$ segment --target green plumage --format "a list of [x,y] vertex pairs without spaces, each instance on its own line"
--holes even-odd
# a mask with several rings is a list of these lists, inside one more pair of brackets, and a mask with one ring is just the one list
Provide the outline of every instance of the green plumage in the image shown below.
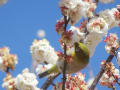
[[[67,72],[67,74],[74,73],[78,72],[79,71],[85,67],[86,67],[89,62],[89,51],[87,47],[82,43],[77,43],[73,44],[75,45],[75,52],[72,53],[72,62],[67,64],[66,74]],[[57,62],[61,65],[56,65],[56,64],[51,68],[47,71],[40,74],[39,73],[40,78],[41,78],[49,74],[53,73],[57,73],[62,72],[63,68],[64,62],[65,61],[61,60]]]

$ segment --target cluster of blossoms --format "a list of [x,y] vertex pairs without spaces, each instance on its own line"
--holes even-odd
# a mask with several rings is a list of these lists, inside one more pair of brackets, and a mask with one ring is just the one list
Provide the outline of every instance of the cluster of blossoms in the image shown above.
[[[117,81],[120,77],[119,70],[116,68],[115,67],[113,63],[111,62],[110,62],[106,64],[105,71],[103,75],[100,80],[100,85],[104,86],[108,86],[109,88],[113,88],[113,86]],[[105,61],[102,61],[101,64],[102,67],[105,63]]]
[[7,3],[8,0],[0,0],[0,5]]
[[6,88],[6,90],[16,90],[15,83],[15,78],[12,77],[10,73],[7,73],[7,75],[4,79],[3,81],[5,82],[2,84],[3,89],[4,88]]
[[26,70],[23,70],[22,74],[17,74],[19,75],[15,78],[12,77],[10,73],[9,72],[4,80],[4,84],[3,82],[2,87],[6,88],[6,90],[41,90],[38,88],[37,87],[38,82],[34,73],[30,73],[28,69],[24,69]]
[[[87,85],[84,79],[85,79],[85,75],[81,73],[78,73],[74,76],[72,76],[68,74],[67,77],[67,79],[65,85],[65,90],[88,90]],[[61,83],[57,83],[55,87],[54,86],[54,90],[62,90],[62,81]]]
[[90,0],[61,0],[59,4],[61,11],[63,15],[64,16],[68,16],[70,18],[70,22],[68,22],[72,25],[73,25],[78,22],[81,18],[82,17],[93,17],[94,16],[93,13],[96,8],[96,4],[94,3]]
[[[72,47],[75,41],[76,42],[82,41],[88,48],[90,52],[90,56],[93,56],[96,46],[102,41],[103,37],[107,36],[108,30],[112,28],[120,25],[120,13],[119,11],[120,7],[118,4],[117,8],[114,8],[110,10],[106,10],[99,12],[98,16],[95,16],[88,21],[83,21],[82,26],[81,24],[80,28],[73,26],[71,26],[69,30],[65,32],[64,30],[64,26],[65,22],[63,20],[59,20],[56,26],[56,29],[57,33],[61,34],[61,37],[60,42],[62,46],[64,42],[65,44],[66,42],[66,44],[69,48],[73,48]],[[72,9],[74,5],[76,5],[80,2],[82,1],[80,0],[61,0],[60,4],[63,11],[65,13],[69,12],[69,8],[71,7]],[[68,14],[68,19],[69,17],[71,21],[71,19],[69,15]],[[77,14],[77,12],[75,12],[73,13]],[[87,1],[83,1],[81,2],[85,2]],[[76,16],[72,16],[73,18]],[[71,6],[72,4],[73,6]],[[87,32],[87,36],[86,34]],[[80,17],[80,14],[79,15]]]
[[36,66],[37,66],[36,70],[37,74],[39,74],[49,69],[55,64],[56,64],[57,61],[59,57],[58,57],[57,53],[54,49],[54,48],[51,47],[49,43],[46,39],[41,39],[43,40],[34,40],[33,45],[31,47],[31,53],[34,61],[32,62],[37,65],[32,66],[34,67],[33,68]]
[[56,32],[59,34],[63,34],[64,32],[64,25],[65,23],[63,19],[59,20],[58,19],[56,26]]
[[119,26],[120,20],[115,17],[120,17],[120,14],[117,13],[120,13],[118,9],[116,8],[112,8],[114,9],[102,11],[99,13],[99,17],[97,16],[91,19],[90,20],[87,24],[87,29],[89,32],[89,33],[86,37],[84,42],[89,49],[90,51],[91,56],[93,55],[96,47],[100,42],[103,38],[104,37],[107,35],[109,29],[110,29],[116,26]]
[[23,74],[18,74],[17,78],[16,76],[15,84],[17,89],[20,90],[39,90],[41,89],[37,88],[37,85],[38,83],[36,75],[34,73],[30,73],[28,69],[24,69],[22,73]]
[[43,63],[48,62],[46,63],[56,64],[56,62],[58,59],[58,57],[54,49],[54,48],[51,47],[49,43],[46,39],[41,39],[43,40],[34,40],[34,41],[31,47],[31,52],[33,59],[34,60],[38,63]]
[[114,27],[119,26],[120,20],[120,14],[119,10],[119,6],[118,4],[117,8],[112,8],[111,10],[109,9],[105,10],[100,12],[99,15],[101,17],[105,20],[109,27],[108,29],[110,29]]
[[11,69],[14,70],[15,66],[16,63],[17,65],[17,60],[18,62],[17,57],[17,56],[13,54],[10,54],[10,51],[8,47],[2,47],[4,48],[0,48],[0,70],[5,71],[7,71],[7,69]]
[[113,52],[112,53],[112,48],[114,48],[116,50],[119,46],[117,35],[115,34],[110,33],[110,35],[105,38],[107,39],[103,40],[106,42],[105,50],[108,51],[106,52],[112,54]]

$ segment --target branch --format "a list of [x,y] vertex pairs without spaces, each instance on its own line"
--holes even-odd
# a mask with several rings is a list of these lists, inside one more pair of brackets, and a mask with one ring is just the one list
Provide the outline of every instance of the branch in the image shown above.
[[115,74],[111,73],[113,77],[114,78],[116,83],[120,86],[120,82],[118,80],[114,75]]
[[[105,71],[106,64],[109,62],[111,62],[114,56],[115,55],[109,55],[109,56],[106,61],[105,63],[98,74],[97,75],[91,86],[89,90],[94,90],[97,84]],[[115,51],[118,51],[114,49],[112,52],[115,53]]]
[[[65,42],[64,44],[64,55],[65,57],[63,70],[63,81],[62,90],[65,90],[65,86],[66,78],[66,70],[67,64],[66,55],[67,57],[66,50],[67,48]],[[64,29],[66,33],[66,30],[68,23],[70,19],[67,20],[67,16],[64,16],[64,20],[65,24]]]
[[48,88],[55,78],[56,78],[61,74],[59,73],[56,75],[48,78],[44,84],[43,84],[41,88],[44,90],[46,90]]
[[95,3],[98,4],[99,0],[95,0]]

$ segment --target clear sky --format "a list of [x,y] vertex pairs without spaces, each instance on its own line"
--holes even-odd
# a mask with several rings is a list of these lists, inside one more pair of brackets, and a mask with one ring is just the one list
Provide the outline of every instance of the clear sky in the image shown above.
[[[30,52],[30,45],[32,44],[33,40],[37,38],[37,32],[40,28],[41,29],[45,30],[46,34],[46,38],[50,41],[50,43],[55,49],[56,50],[60,50],[60,46],[58,42],[59,37],[55,31],[55,25],[57,20],[61,18],[61,15],[60,10],[58,6],[58,1],[60,0],[8,0],[8,3],[0,7],[0,47],[7,46],[10,48],[11,53],[17,54],[18,58],[18,64],[17,64],[14,72],[12,72],[12,74],[14,77],[18,74],[25,68],[30,68],[32,62],[32,58]],[[94,55],[90,60],[90,65],[94,72],[94,75],[96,75],[100,69],[100,61],[106,59],[108,56],[105,51],[104,48],[105,43],[102,41],[97,47]],[[120,0],[115,0],[115,3],[105,5],[100,3],[99,4],[97,11],[106,9],[107,8],[117,7],[115,6],[118,4],[120,4]],[[4,72],[0,72],[0,90],[4,90],[1,86],[3,77],[5,77],[5,73]],[[109,31],[112,32],[117,33],[120,38],[120,29],[118,28],[113,28],[113,29]],[[87,80],[89,76],[89,71],[88,67],[81,71],[84,73],[85,73],[87,78],[85,79]],[[102,86],[98,85],[97,84],[98,90],[109,90],[109,89],[105,87],[100,87]],[[38,79],[40,84],[39,83],[39,88],[43,82],[44,79]],[[113,62],[116,64],[116,60],[114,58]],[[119,88],[116,84],[117,90],[119,90]],[[60,81],[60,78],[56,80],[56,81]]]

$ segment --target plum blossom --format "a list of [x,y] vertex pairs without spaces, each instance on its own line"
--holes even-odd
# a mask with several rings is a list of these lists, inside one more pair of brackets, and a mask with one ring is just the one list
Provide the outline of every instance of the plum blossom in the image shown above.
[[28,69],[24,69],[22,73],[23,74],[18,74],[18,76],[16,78],[15,84],[17,89],[20,90],[41,90],[37,88],[37,86],[38,82],[36,78],[37,78],[34,73],[30,73]]
[[91,19],[87,25],[87,29],[91,34],[91,32],[95,32],[101,34],[102,35],[106,35],[108,30],[108,25],[106,21],[102,18],[100,17],[93,17],[95,18]]
[[[115,67],[113,63],[112,62],[108,62],[110,63],[107,63],[105,68],[105,72],[101,78],[100,81],[100,85],[105,86],[109,86],[107,87],[112,88],[112,86],[116,83],[116,79],[117,81],[120,77],[119,70],[116,68]],[[105,61],[102,61],[101,64],[102,67],[105,63]]]
[[38,30],[37,35],[40,39],[41,38],[45,37],[45,31],[43,30]]
[[[67,75],[67,79],[65,85],[65,90],[88,90],[88,88],[84,79],[85,79],[85,74],[79,73],[78,73],[74,76],[73,76],[69,74]],[[53,90],[62,90],[62,82],[58,82],[60,83],[57,83],[56,87],[54,87],[55,89]]]
[[10,52],[8,51],[10,51],[8,47],[2,47],[4,48],[0,48],[0,70],[5,71],[9,68],[10,69],[14,70],[15,66],[16,65],[18,60],[16,55],[12,54],[10,54]]
[[113,10],[114,16],[118,27],[120,24],[120,11],[116,8],[114,9]]
[[59,5],[61,9],[61,11],[64,16],[68,16],[70,19],[70,24],[73,25],[77,23],[81,18],[82,16],[87,17],[88,16],[89,17],[93,16],[93,12],[96,8],[96,4],[90,1],[76,0],[61,0],[59,4]]
[[58,19],[56,26],[56,32],[59,34],[63,34],[64,32],[64,25],[65,23],[63,19],[59,20]]
[[72,38],[73,34],[72,30],[70,30],[65,32],[61,35],[61,39],[59,41],[62,46],[64,43],[69,46],[73,45],[72,44]]
[[107,53],[114,54],[112,52],[112,48],[113,48],[117,49],[119,46],[117,35],[115,34],[110,33],[110,35],[105,38],[107,39],[103,40],[106,42],[105,49]]
[[58,58],[57,54],[55,52],[54,48],[51,47],[49,43],[46,39],[41,39],[43,40],[34,40],[33,45],[31,47],[31,53],[34,61],[39,62],[37,63],[42,63],[47,62],[48,63],[55,64]]
[[91,32],[91,34],[90,32],[84,40],[84,43],[88,48],[90,52],[90,57],[92,57],[93,56],[97,45],[102,41],[103,35],[100,34],[95,32]]
[[2,84],[3,89],[4,88],[6,88],[6,90],[16,90],[15,83],[15,81],[16,79],[12,77],[10,73],[7,73],[7,75],[4,79],[3,81],[5,82]]
[[72,39],[72,43],[78,42],[83,39],[85,38],[85,33],[80,30],[80,28],[74,26],[70,26],[72,27],[68,30],[71,30],[73,32]]
[[[109,27],[109,29],[110,29],[119,25],[120,23],[120,13],[118,9],[116,8],[112,8],[111,10],[109,9],[105,10],[100,12],[99,15],[101,17],[105,20]],[[104,0],[104,1],[105,1],[106,0]]]
[[84,31],[81,31],[83,30],[79,28],[74,26],[71,26],[69,30],[66,32],[62,33],[61,39],[59,40],[63,48],[64,48],[63,45],[64,42],[68,47],[68,49],[72,47],[73,47],[74,43],[76,42],[80,42],[81,39],[82,41],[85,37],[85,35]]

